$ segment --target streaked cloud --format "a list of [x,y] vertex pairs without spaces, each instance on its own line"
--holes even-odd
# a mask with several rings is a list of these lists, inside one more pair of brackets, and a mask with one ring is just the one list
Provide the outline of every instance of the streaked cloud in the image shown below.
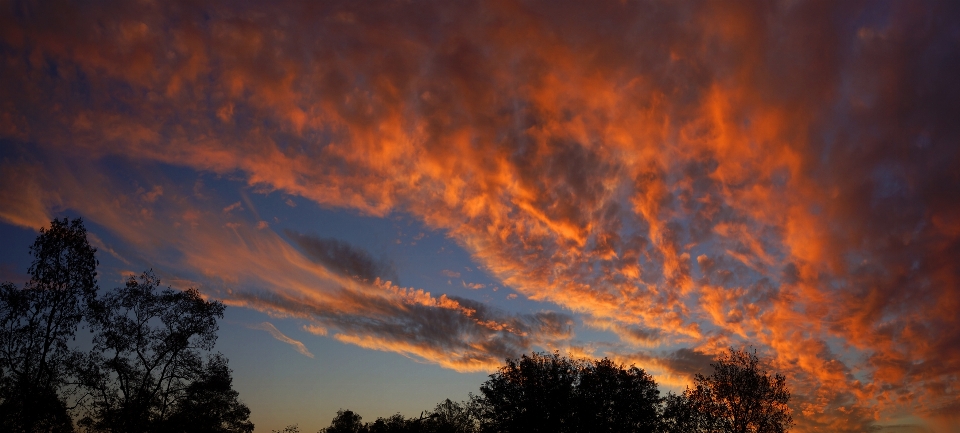
[[393,264],[382,260],[376,260],[366,251],[341,240],[330,238],[322,238],[293,232],[288,230],[285,234],[311,259],[329,269],[348,277],[356,277],[364,280],[371,281],[381,278],[385,280],[397,282],[396,270]]
[[310,358],[314,358],[314,356],[306,347],[303,343],[287,336],[277,329],[274,325],[269,322],[263,322],[259,324],[248,326],[252,329],[256,329],[263,330],[271,334],[274,339],[293,346],[295,350],[301,354]]

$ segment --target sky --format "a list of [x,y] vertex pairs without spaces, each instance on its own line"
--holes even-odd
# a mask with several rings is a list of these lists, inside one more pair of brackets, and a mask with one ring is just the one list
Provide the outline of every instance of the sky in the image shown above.
[[356,1],[0,1],[0,280],[24,282],[36,231],[58,217],[83,218],[100,261],[99,282],[106,289],[150,268],[172,288],[193,287],[228,306],[216,348],[229,359],[237,389],[260,433],[298,422],[303,432],[327,426],[338,408],[353,409],[368,421],[397,412],[413,417],[446,398],[464,400],[507,358],[538,350],[610,359],[651,372],[664,391],[680,391],[726,347],[751,347],[791,385],[795,432],[827,431],[938,432],[960,430],[960,110],[960,2],[906,1]]

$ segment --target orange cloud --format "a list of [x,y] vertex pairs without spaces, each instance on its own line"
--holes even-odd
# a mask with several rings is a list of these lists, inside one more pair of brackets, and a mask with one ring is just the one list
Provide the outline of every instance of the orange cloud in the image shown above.
[[[153,265],[166,247],[183,257],[167,265],[249,290],[219,293],[227,302],[306,320],[344,342],[403,354],[459,370],[482,370],[517,352],[572,338],[570,316],[552,314],[514,316],[471,301],[376,282],[378,264],[361,256],[318,259],[260,225],[229,213],[230,204],[206,205],[175,184],[141,175],[139,190],[96,168],[112,158],[144,165],[166,164],[241,178],[251,186],[377,217],[401,211],[454,239],[494,278],[526,298],[558,305],[585,326],[615,333],[619,351],[656,366],[678,384],[690,371],[682,356],[708,356],[731,344],[754,343],[796,384],[798,430],[858,431],[906,412],[937,420],[957,398],[960,346],[957,254],[960,243],[956,106],[960,90],[953,77],[959,63],[951,18],[957,6],[933,2],[883,6],[812,2],[707,4],[641,2],[547,5],[506,1],[487,3],[368,4],[351,2],[291,3],[256,11],[211,2],[203,9],[175,2],[134,7],[116,3],[92,10],[69,3],[34,5],[20,14],[0,14],[4,83],[0,85],[0,134],[5,146],[0,174],[0,219],[34,228],[62,209],[73,209],[116,234]],[[442,321],[448,336],[420,328],[421,315]]]
[[[295,350],[301,354],[310,358],[314,357],[302,342],[293,339],[287,336],[277,329],[274,325],[269,322],[263,322],[259,324],[250,326],[251,329],[258,329],[266,331],[271,334],[271,336],[279,341],[289,344],[294,347]],[[311,332],[316,331],[314,328],[310,328]]]

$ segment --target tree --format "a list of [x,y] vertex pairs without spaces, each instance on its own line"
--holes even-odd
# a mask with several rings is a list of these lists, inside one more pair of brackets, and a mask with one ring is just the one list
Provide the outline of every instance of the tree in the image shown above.
[[494,431],[506,433],[526,431],[563,432],[572,431],[570,415],[572,408],[574,386],[579,368],[577,361],[561,356],[556,352],[551,355],[535,353],[530,356],[523,355],[517,360],[510,359],[480,387],[485,409],[484,418],[485,424]]
[[665,433],[704,433],[714,431],[715,425],[710,418],[699,412],[685,393],[680,395],[669,393],[663,400],[660,422],[660,430]]
[[656,383],[651,376],[635,366],[626,368],[606,358],[592,363],[585,363],[580,373],[573,406],[578,431],[611,432],[654,432],[658,425],[658,406],[661,401]]
[[479,423],[472,414],[469,405],[451,401],[450,399],[446,399],[438,404],[432,412],[425,418],[420,430],[432,433],[472,433],[477,431]]
[[366,432],[365,426],[361,423],[362,417],[350,410],[342,410],[341,408],[333,419],[330,426],[321,430],[321,433],[359,433]]
[[200,378],[189,385],[182,399],[178,402],[172,415],[163,424],[163,431],[173,431],[185,433],[226,433],[231,432],[252,433],[254,429],[253,423],[249,421],[250,410],[238,399],[239,393],[232,389],[232,376],[225,357],[217,353],[209,359],[205,370]]
[[86,232],[81,219],[71,220],[52,220],[49,229],[42,229],[30,251],[34,258],[29,269],[30,279],[21,290],[9,283],[0,286],[0,426],[4,431],[17,432],[51,431],[64,432],[74,430],[62,395],[76,351],[70,346],[87,305],[95,299],[97,293],[95,248],[91,247],[86,238]]
[[634,367],[626,368],[607,359],[592,361],[570,359],[555,353],[551,355],[540,354],[524,355],[518,360],[507,360],[505,365],[480,387],[482,395],[478,400],[481,423],[486,430],[500,432],[567,432],[590,431],[631,432],[653,431],[657,428],[658,418],[659,392],[653,379],[641,369]]
[[722,354],[712,366],[715,370],[710,376],[696,375],[694,388],[685,390],[684,396],[695,411],[706,418],[699,422],[703,431],[741,433],[784,433],[794,424],[788,406],[790,395],[785,383],[785,377],[779,374],[771,375],[760,368],[756,354],[730,348],[729,353]]
[[381,417],[372,423],[368,423],[363,431],[371,433],[406,433],[419,432],[414,425],[417,420],[409,420],[404,418],[401,414],[398,413],[386,418]]
[[204,300],[196,289],[179,291],[168,288],[159,290],[160,282],[150,271],[137,278],[131,277],[124,286],[110,292],[90,310],[90,322],[94,331],[93,348],[80,367],[82,383],[88,389],[87,414],[81,421],[82,425],[94,431],[125,432],[144,432],[161,430],[163,426],[182,422],[191,416],[202,420],[190,427],[207,431],[249,432],[253,429],[248,420],[249,410],[238,401],[236,392],[230,388],[231,380],[225,359],[217,354],[204,363],[202,352],[212,350],[216,340],[217,320],[223,316],[224,306],[220,302]]

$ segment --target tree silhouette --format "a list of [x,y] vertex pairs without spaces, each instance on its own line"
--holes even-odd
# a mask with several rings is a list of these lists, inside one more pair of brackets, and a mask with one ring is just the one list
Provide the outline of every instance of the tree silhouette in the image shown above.
[[368,423],[363,431],[371,433],[405,433],[417,431],[415,424],[418,420],[408,420],[399,413],[386,418],[381,417],[372,423]]
[[170,424],[184,425],[195,431],[250,432],[253,426],[248,422],[249,410],[238,401],[236,393],[230,387],[231,381],[225,359],[217,354],[204,363],[202,352],[211,350],[216,340],[217,320],[223,316],[224,307],[220,302],[204,300],[196,289],[179,291],[168,288],[159,290],[160,282],[150,271],[137,278],[131,277],[124,286],[111,291],[90,311],[92,328],[95,332],[93,350],[85,358],[80,368],[82,383],[89,391],[88,412],[80,424],[94,431],[129,432],[153,431]]
[[556,353],[549,355],[535,353],[530,356],[523,355],[517,360],[510,359],[479,388],[483,397],[483,418],[487,427],[495,431],[506,433],[525,431],[563,432],[571,431],[574,427],[571,417],[574,386],[580,366],[577,362]]
[[249,420],[250,410],[238,400],[239,393],[232,389],[232,376],[225,357],[218,354],[209,358],[205,369],[200,378],[188,386],[183,397],[177,404],[173,413],[163,424],[163,430],[184,433],[224,433],[233,432],[252,433],[255,427]]
[[444,401],[438,404],[429,414],[424,421],[422,431],[433,433],[471,433],[478,430],[479,424],[468,404],[454,402],[449,399],[445,399]]
[[787,405],[790,398],[790,393],[785,384],[785,377],[779,374],[771,375],[760,368],[756,354],[730,348],[729,353],[722,354],[713,365],[714,371],[710,376],[696,375],[694,381],[694,388],[686,390],[683,397],[689,401],[689,406],[702,417],[695,422],[702,431],[715,432],[748,433],[784,433],[794,424]]
[[759,359],[753,354],[731,349],[730,353],[721,355],[713,366],[715,370],[710,376],[696,375],[694,389],[688,388],[681,396],[671,393],[661,399],[655,380],[640,368],[619,365],[607,358],[592,361],[567,358],[556,352],[549,354],[536,353],[509,360],[480,387],[481,395],[471,395],[467,402],[458,403],[447,399],[437,405],[433,411],[424,411],[419,418],[406,418],[398,414],[363,425],[360,415],[348,410],[340,410],[324,433],[420,433],[609,432],[710,433],[783,433],[793,424],[787,405],[790,395],[782,375],[770,375],[759,368]]
[[366,431],[365,426],[361,423],[362,417],[350,410],[342,410],[341,408],[331,422],[331,426],[321,430],[320,433],[361,433]]
[[482,395],[478,402],[481,422],[485,430],[501,432],[559,432],[598,431],[622,432],[653,431],[657,428],[658,418],[659,392],[653,379],[641,369],[634,367],[626,368],[607,359],[591,361],[569,359],[556,353],[550,355],[540,354],[524,355],[518,360],[507,360],[505,365],[480,387]]
[[647,432],[657,429],[658,417],[659,391],[653,378],[637,367],[625,368],[606,358],[592,363],[585,363],[580,372],[573,407],[578,431],[611,432]]
[[661,409],[660,430],[665,433],[701,433],[712,432],[716,425],[707,415],[699,412],[690,399],[687,398],[687,393],[679,395],[670,393],[664,398]]
[[[87,415],[79,423],[89,431],[132,432],[164,431],[191,432],[253,432],[249,409],[239,401],[225,357],[217,353],[205,361],[201,353],[212,349],[216,340],[217,320],[223,316],[224,307],[220,302],[204,300],[197,290],[159,289],[159,280],[148,272],[99,298],[97,291],[95,249],[89,245],[82,220],[54,219],[48,229],[43,229],[30,249],[34,259],[29,269],[30,279],[22,289],[11,283],[0,284],[0,432],[73,432],[73,421],[67,399]],[[92,350],[86,354],[69,345],[84,320],[94,333]]]
[[95,249],[88,244],[82,220],[54,219],[48,229],[42,229],[30,250],[34,258],[29,269],[30,279],[22,290],[9,283],[0,286],[0,384],[0,425],[3,431],[16,432],[51,431],[72,431],[73,425],[61,392],[68,378],[72,360],[77,356],[69,344],[74,337],[87,303],[93,301],[97,290]]

